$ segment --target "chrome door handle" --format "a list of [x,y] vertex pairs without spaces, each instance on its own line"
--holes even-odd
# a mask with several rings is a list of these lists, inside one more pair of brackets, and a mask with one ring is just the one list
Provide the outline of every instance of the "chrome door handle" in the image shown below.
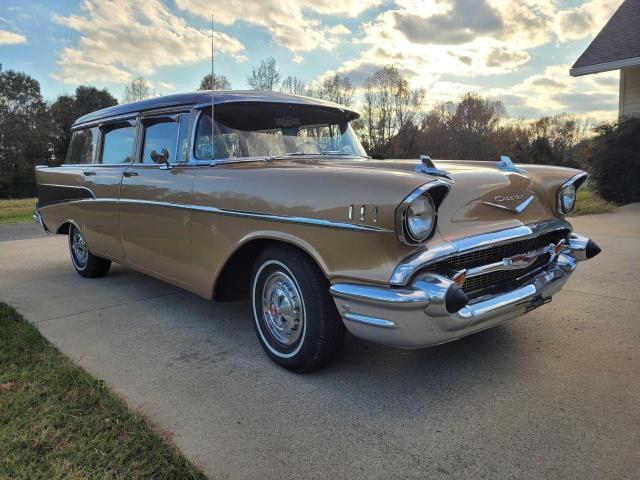
[[85,176],[95,176],[96,174],[96,172],[94,171],[84,171],[83,174]]
[[129,172],[130,171],[125,171],[124,173],[123,171],[123,176],[126,177],[131,177],[140,175],[138,173],[133,171]]

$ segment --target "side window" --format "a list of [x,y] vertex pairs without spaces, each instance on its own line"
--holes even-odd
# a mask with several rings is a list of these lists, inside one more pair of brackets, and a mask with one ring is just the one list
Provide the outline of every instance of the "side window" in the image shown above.
[[99,131],[97,127],[75,131],[73,134],[67,154],[65,162],[67,164],[88,164],[93,163],[96,156],[98,140],[98,135]]
[[215,124],[215,135],[212,143],[212,129],[211,114],[210,111],[202,114],[199,119],[196,134],[195,143],[193,147],[195,159],[204,160],[230,158],[243,157],[240,146],[240,139],[237,132],[216,121]]
[[136,134],[135,122],[126,121],[108,125],[103,128],[103,135],[102,164],[115,164],[130,163],[132,158]]
[[160,117],[143,120],[145,126],[143,151],[141,162],[147,164],[163,164],[167,161],[171,162],[175,162],[178,142],[179,128],[178,118],[174,117]]

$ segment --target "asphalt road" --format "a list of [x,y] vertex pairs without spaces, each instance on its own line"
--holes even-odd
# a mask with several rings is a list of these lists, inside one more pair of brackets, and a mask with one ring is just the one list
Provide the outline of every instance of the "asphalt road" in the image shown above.
[[178,447],[213,478],[488,478],[492,479],[591,478],[613,479],[640,478],[640,297],[640,203],[609,214],[572,219],[577,231],[591,236],[604,248],[601,256],[582,264],[564,289],[550,304],[504,325],[452,343],[429,349],[409,351],[387,348],[349,338],[338,362],[319,372],[301,377],[274,366],[264,355],[255,337],[248,303],[215,304],[117,265],[105,279],[85,280],[72,271],[64,236],[0,242],[0,299],[14,305],[65,353],[98,377],[103,378],[133,406],[148,414],[163,430],[172,432]]

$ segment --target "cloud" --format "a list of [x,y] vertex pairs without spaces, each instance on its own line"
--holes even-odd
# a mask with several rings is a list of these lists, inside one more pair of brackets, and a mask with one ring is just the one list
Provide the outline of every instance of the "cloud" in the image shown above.
[[565,112],[578,113],[593,119],[604,120],[611,120],[617,115],[618,95],[617,72],[604,73],[597,76],[589,76],[573,78],[568,75],[569,64],[547,66],[543,72],[526,78],[508,89],[500,88],[492,89],[486,93],[504,101],[509,113],[513,116],[525,116],[530,117],[555,114]]
[[559,10],[555,18],[554,29],[558,39],[562,42],[577,40],[596,35],[603,27],[616,10],[621,5],[621,0],[591,0],[576,7],[563,10]]
[[296,54],[293,55],[292,60],[295,63],[299,64],[304,63],[305,59],[302,55],[296,53]]
[[381,3],[383,0],[349,0],[338,2],[326,0],[285,0],[275,1],[253,0],[175,0],[176,6],[180,9],[209,20],[213,11],[215,23],[229,25],[242,21],[266,29],[277,44],[293,51],[309,51],[317,49],[331,50],[341,43],[344,36],[350,33],[344,25],[326,26],[319,19],[308,16],[307,12],[338,18],[342,16],[355,17],[368,9]]
[[[567,65],[553,65],[541,73],[527,77],[510,88],[476,88],[472,79],[522,71],[521,66],[529,62],[535,49],[581,38],[597,33],[619,5],[620,0],[588,0],[576,6],[569,7],[559,0],[396,0],[394,5],[361,26],[361,35],[352,42],[363,47],[356,56],[317,77],[314,82],[336,73],[348,76],[355,85],[361,85],[371,73],[388,64],[393,64],[403,73],[413,87],[426,87],[429,101],[451,100],[465,91],[476,91],[482,94],[502,98],[516,112],[531,115],[535,112],[542,114],[572,110],[601,116],[609,114],[601,110],[616,95],[616,79],[601,76],[585,79],[570,79]],[[457,82],[464,76],[469,81]]]
[[552,96],[553,100],[558,102],[563,105],[564,109],[580,113],[596,111],[609,111],[616,112],[618,105],[618,96],[613,93],[598,93],[568,92],[566,93],[559,93]]
[[453,0],[447,7],[445,12],[425,16],[416,14],[407,10],[394,11],[393,15],[396,27],[401,32],[411,41],[415,43],[457,45],[469,42],[480,36],[502,32],[504,28],[501,16],[484,0]]
[[[77,45],[63,48],[59,53],[57,63],[61,70],[53,74],[54,78],[67,83],[81,83],[90,81],[125,82],[138,75],[152,75],[159,67],[191,63],[210,57],[210,32],[189,26],[184,19],[175,15],[159,0],[139,0],[135,2],[116,0],[105,2],[98,0],[83,0],[82,15],[54,16],[54,22],[79,32],[80,38]],[[218,53],[232,56],[242,62],[244,46],[240,41],[223,33],[214,32],[214,38]]]
[[550,42],[553,38],[552,20],[557,8],[552,0],[396,0],[395,6],[382,12],[371,21],[361,25],[362,35],[353,41],[365,47],[357,57],[346,61],[334,71],[350,77],[356,84],[365,75],[387,64],[393,64],[403,71],[414,86],[422,86],[433,80],[449,75],[473,77],[492,75],[514,72],[531,58],[528,50]]
[[23,44],[28,41],[24,35],[9,31],[0,29],[0,45],[8,45]]
[[491,49],[488,54],[486,60],[486,65],[489,67],[505,67],[511,70],[525,63],[530,59],[530,55],[526,51],[512,50],[505,47],[497,47]]

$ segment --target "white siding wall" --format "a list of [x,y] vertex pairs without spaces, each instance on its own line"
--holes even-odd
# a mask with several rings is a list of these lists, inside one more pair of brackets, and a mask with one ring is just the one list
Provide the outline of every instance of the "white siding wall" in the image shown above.
[[621,70],[620,97],[620,104],[619,113],[621,117],[634,115],[636,116],[640,116],[640,67],[635,67]]

